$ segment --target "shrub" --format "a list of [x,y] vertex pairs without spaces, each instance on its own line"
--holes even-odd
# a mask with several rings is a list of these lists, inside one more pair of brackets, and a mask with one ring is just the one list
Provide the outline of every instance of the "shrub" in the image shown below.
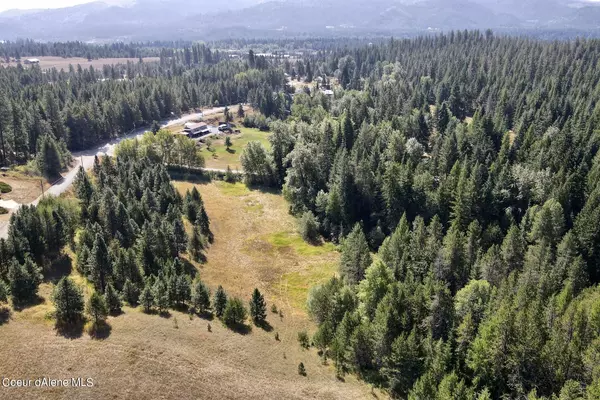
[[12,191],[12,187],[8,184],[0,181],[0,193],[8,193]]
[[304,376],[306,376],[306,370],[304,365],[301,361],[298,366],[298,371],[299,375]]
[[309,337],[306,331],[301,331],[299,332],[298,333],[298,340],[302,348],[307,349],[310,347],[309,341]]

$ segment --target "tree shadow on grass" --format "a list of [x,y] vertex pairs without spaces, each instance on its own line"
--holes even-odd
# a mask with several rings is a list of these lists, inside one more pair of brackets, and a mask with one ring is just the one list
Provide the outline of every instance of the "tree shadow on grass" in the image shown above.
[[204,320],[211,321],[215,320],[214,319],[214,314],[208,311],[200,312],[192,308],[190,308],[190,312],[192,312],[198,317]]
[[255,184],[248,184],[246,185],[248,189],[254,191],[258,191],[262,193],[272,194],[276,195],[280,195],[282,194],[282,190],[278,188],[263,185]]
[[227,327],[231,330],[239,334],[243,335],[247,335],[252,332],[252,328],[250,325],[242,324],[226,324]]
[[37,294],[35,298],[28,301],[17,302],[13,302],[13,307],[15,311],[22,311],[28,308],[36,306],[44,303],[45,299],[38,295]]
[[103,340],[109,337],[111,333],[112,329],[111,325],[104,321],[100,321],[93,323],[90,327],[88,331],[89,335],[94,339],[99,340]]
[[226,149],[227,152],[231,154],[235,154],[236,152],[236,150],[234,149],[228,148],[230,149]]
[[[183,271],[184,273],[190,275],[191,279],[193,280],[196,276],[198,272],[197,268],[186,258],[182,257],[179,258],[183,265]],[[206,258],[204,255],[204,259],[206,260]]]
[[166,319],[170,319],[172,315],[168,310],[166,310],[158,312],[158,315],[162,318]]
[[55,328],[58,334],[68,339],[76,339],[81,337],[83,333],[84,329],[85,322],[83,319],[79,319],[79,320],[67,323],[56,321]]
[[65,254],[61,254],[56,260],[52,262],[52,263],[48,269],[44,271],[44,278],[45,280],[56,284],[59,280],[66,276],[70,275],[72,268],[72,261],[70,257]]
[[269,322],[265,320],[265,321],[255,323],[256,326],[262,329],[267,332],[271,332],[273,331],[273,327],[272,326]]
[[8,322],[11,318],[11,311],[10,307],[6,306],[1,306],[0,309],[0,326]]

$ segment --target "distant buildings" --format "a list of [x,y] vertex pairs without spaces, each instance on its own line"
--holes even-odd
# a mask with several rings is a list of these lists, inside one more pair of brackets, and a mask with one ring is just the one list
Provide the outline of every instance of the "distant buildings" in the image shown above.
[[40,60],[36,58],[29,58],[24,60],[24,64],[30,65],[31,64],[39,64]]

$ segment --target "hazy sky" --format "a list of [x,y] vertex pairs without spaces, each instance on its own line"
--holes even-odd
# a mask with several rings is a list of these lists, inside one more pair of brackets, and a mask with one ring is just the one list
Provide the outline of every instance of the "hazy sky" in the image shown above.
[[16,0],[0,0],[0,11],[11,9],[26,9],[49,8],[56,8],[72,6],[74,5],[92,2],[94,0]]

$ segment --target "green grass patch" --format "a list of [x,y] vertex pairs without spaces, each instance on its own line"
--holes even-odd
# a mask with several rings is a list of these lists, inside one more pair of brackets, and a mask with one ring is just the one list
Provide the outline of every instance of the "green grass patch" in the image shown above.
[[291,272],[283,275],[279,284],[279,288],[288,298],[294,307],[305,310],[309,290],[314,286],[325,282],[335,275],[337,271],[337,263],[319,263],[317,264],[309,265],[305,270],[296,272]]
[[336,250],[336,247],[332,243],[326,242],[321,245],[312,245],[305,242],[298,233],[284,232],[280,232],[269,235],[267,239],[268,242],[275,247],[281,249],[285,249],[290,248],[300,255],[307,256],[316,256],[325,254]]
[[240,158],[242,152],[249,142],[254,141],[259,141],[266,149],[270,149],[271,146],[268,140],[270,133],[257,130],[259,129],[240,127],[241,133],[227,135],[231,138],[232,145],[228,151],[225,145],[225,137],[221,136],[219,139],[213,138],[210,150],[205,147],[201,151],[205,158],[206,162],[206,167],[224,169],[229,166],[233,169],[242,170]]
[[229,183],[222,181],[217,181],[216,184],[222,193],[228,196],[240,197],[245,196],[251,193],[247,186],[243,183],[239,182],[233,183]]
[[12,191],[12,187],[8,184],[0,181],[0,193],[8,193]]

